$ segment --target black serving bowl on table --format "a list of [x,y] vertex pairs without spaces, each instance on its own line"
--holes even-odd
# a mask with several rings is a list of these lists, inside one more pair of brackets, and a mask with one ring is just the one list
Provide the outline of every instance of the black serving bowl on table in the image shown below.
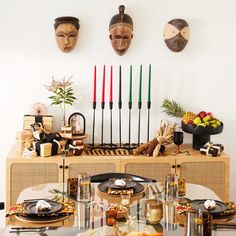
[[199,126],[195,126],[191,124],[189,124],[187,125],[182,122],[182,130],[187,133],[193,134],[193,149],[200,150],[201,147],[208,142],[210,142],[210,135],[213,135],[221,133],[223,130],[223,123],[220,124],[222,125],[216,128],[215,128],[211,126],[206,127],[198,125]]

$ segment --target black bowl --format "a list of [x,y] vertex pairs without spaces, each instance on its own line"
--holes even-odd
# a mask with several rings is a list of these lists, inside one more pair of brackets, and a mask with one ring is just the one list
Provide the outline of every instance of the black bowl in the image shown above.
[[223,130],[223,122],[222,125],[216,128],[215,128],[211,126],[206,127],[200,126],[196,126],[196,127],[190,124],[187,125],[182,122],[182,130],[185,132],[193,134],[193,149],[201,150],[200,149],[201,147],[205,145],[205,143],[210,142],[210,135],[213,135],[221,133]]
[[187,132],[188,133],[200,135],[212,135],[221,133],[223,130],[223,122],[222,125],[216,128],[215,128],[211,126],[206,127],[200,126],[196,126],[190,125],[192,124],[187,125],[182,122],[182,127],[183,131]]

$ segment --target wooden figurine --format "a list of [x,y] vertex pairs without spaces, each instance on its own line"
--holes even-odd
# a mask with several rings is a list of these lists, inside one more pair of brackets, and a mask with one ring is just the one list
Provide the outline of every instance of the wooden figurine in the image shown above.
[[59,17],[55,19],[55,23],[54,25],[57,44],[61,51],[68,53],[69,52],[73,50],[76,44],[78,37],[78,32],[80,27],[79,23],[79,19],[78,19],[75,17],[67,16],[63,16],[65,17]]
[[114,15],[111,19],[109,26],[109,30],[110,34],[109,38],[110,38],[112,46],[115,51],[118,55],[123,55],[128,49],[130,45],[132,37],[133,37],[133,23],[132,19],[129,15],[124,13],[125,9],[125,5],[120,5],[119,8],[119,14]]
[[164,39],[167,46],[171,51],[175,52],[179,52],[183,50],[187,44],[189,39],[190,33],[189,25],[188,24],[185,20],[181,19],[173,19],[167,23],[164,29]]

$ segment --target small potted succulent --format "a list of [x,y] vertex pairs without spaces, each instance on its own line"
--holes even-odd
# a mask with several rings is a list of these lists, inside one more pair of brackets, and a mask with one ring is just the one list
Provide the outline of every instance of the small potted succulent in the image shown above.
[[73,105],[73,104],[76,99],[76,98],[74,95],[73,89],[72,86],[73,82],[71,80],[72,76],[68,79],[67,80],[64,76],[61,80],[57,80],[52,77],[52,80],[50,85],[44,85],[44,86],[48,91],[52,93],[52,95],[48,98],[52,101],[50,105],[59,105],[61,110],[62,116],[62,123],[61,125],[65,127],[67,126],[66,117],[66,105]]

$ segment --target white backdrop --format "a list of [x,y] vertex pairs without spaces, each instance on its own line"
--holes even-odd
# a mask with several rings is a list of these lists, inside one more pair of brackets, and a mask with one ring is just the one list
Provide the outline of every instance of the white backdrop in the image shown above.
[[[0,123],[2,128],[1,137],[1,159],[0,201],[5,201],[5,158],[10,148],[15,141],[15,132],[22,129],[23,116],[28,113],[32,104],[39,101],[49,105],[48,92],[42,85],[50,83],[52,76],[59,79],[63,77],[73,75],[74,88],[77,99],[76,104],[68,109],[68,115],[76,111],[82,112],[87,117],[87,132],[89,136],[88,141],[91,141],[92,114],[93,72],[93,66],[97,64],[98,86],[97,94],[99,101],[101,97],[101,82],[103,65],[107,65],[107,75],[109,66],[114,65],[114,141],[118,141],[118,114],[117,110],[118,74],[118,66],[122,64],[123,94],[123,116],[122,141],[126,142],[128,137],[127,130],[127,111],[129,72],[129,65],[133,64],[134,105],[132,127],[132,141],[137,143],[137,121],[138,113],[137,106],[139,71],[139,66],[143,64],[143,100],[141,142],[146,140],[146,128],[147,112],[146,108],[148,65],[152,63],[152,102],[150,136],[153,137],[162,119],[166,118],[160,108],[163,98],[167,96],[180,102],[186,109],[197,113],[202,110],[212,111],[225,125],[223,133],[212,137],[213,141],[224,144],[225,150],[231,157],[231,200],[236,201],[236,190],[232,181],[236,176],[235,146],[234,138],[236,114],[234,104],[236,98],[235,87],[235,67],[236,43],[235,16],[236,4],[234,0],[223,1],[207,0],[182,0],[178,1],[150,0],[146,1],[138,0],[102,0],[98,1],[94,0],[49,0],[34,1],[30,0],[1,0],[0,17],[0,78],[1,83],[0,102],[1,114]],[[125,4],[127,13],[132,17],[134,24],[134,36],[128,52],[123,56],[116,55],[111,46],[109,40],[108,25],[112,16],[117,13],[119,4]],[[79,18],[81,27],[77,47],[69,54],[62,53],[57,47],[54,36],[54,18],[66,15],[71,15]],[[190,42],[182,53],[173,53],[166,46],[163,40],[163,28],[168,21],[175,18],[183,18],[190,24]],[[59,127],[60,115],[58,107],[49,107],[49,111],[54,117],[54,124],[55,128]],[[98,103],[97,117],[96,142],[100,141],[101,108]],[[105,112],[105,126],[109,128],[109,111],[107,106]],[[107,76],[106,87],[106,102],[109,98],[109,81]],[[109,130],[105,128],[105,141],[109,141]],[[191,142],[191,136],[185,133],[185,142]],[[3,226],[4,213],[0,220]]]

